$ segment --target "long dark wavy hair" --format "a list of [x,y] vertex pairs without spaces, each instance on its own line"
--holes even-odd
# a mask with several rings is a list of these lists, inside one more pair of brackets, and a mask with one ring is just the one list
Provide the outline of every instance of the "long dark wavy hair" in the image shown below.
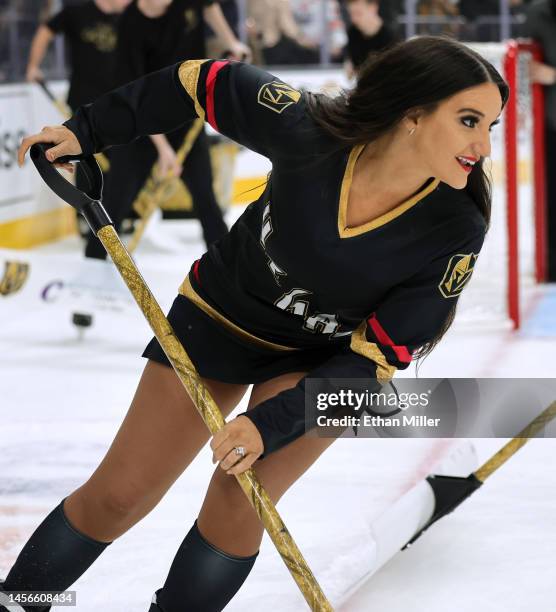
[[[510,94],[508,86],[495,67],[478,53],[461,43],[449,38],[426,36],[403,42],[384,52],[371,56],[362,67],[356,86],[351,90],[333,98],[320,94],[307,94],[308,112],[316,123],[336,139],[341,147],[370,143],[396,128],[402,120],[413,112],[418,111],[426,115],[435,111],[441,102],[466,89],[490,82],[498,86],[504,107]],[[470,175],[465,189],[480,211],[488,226],[490,222],[492,193],[490,177],[486,175],[482,158],[474,167]],[[421,358],[430,353],[451,325],[455,315],[455,305],[436,337],[418,351],[416,356]]]

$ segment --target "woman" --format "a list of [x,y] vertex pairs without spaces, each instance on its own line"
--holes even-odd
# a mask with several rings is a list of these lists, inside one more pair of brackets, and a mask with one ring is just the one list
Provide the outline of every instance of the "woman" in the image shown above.
[[[63,155],[85,154],[153,132],[166,132],[197,113],[226,135],[273,160],[273,173],[261,198],[249,206],[229,234],[193,264],[168,317],[224,415],[229,413],[244,395],[247,383],[254,383],[247,413],[229,422],[210,442],[218,464],[197,520],[178,551],[164,586],[157,592],[151,611],[221,611],[244,581],[255,561],[263,529],[231,474],[241,473],[259,459],[256,470],[275,502],[333,441],[304,434],[305,379],[368,378],[377,388],[414,357],[428,353],[449,326],[457,298],[469,278],[487,228],[490,214],[490,192],[481,161],[490,154],[490,132],[508,97],[508,88],[494,68],[476,53],[454,41],[430,37],[402,43],[367,64],[354,91],[335,99],[299,92],[258,68],[234,62],[190,61],[154,73],[82,107],[66,125],[47,129],[22,141],[19,162],[33,142],[55,143],[47,154],[51,162]],[[144,354],[149,359],[128,415],[101,465],[88,480],[49,515],[29,540],[6,579],[5,589],[66,589],[87,569],[108,544],[149,513],[210,436],[156,341],[152,340]]]

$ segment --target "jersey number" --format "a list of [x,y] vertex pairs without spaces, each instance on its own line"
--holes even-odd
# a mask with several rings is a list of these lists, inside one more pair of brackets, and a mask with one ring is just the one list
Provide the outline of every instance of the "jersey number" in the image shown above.
[[338,333],[339,324],[335,314],[308,314],[309,308],[309,302],[307,299],[311,294],[311,292],[303,289],[292,289],[280,297],[275,303],[277,307],[287,312],[303,317],[304,321],[303,327],[308,331],[321,334],[329,334],[332,336],[339,336],[348,334],[351,332]]

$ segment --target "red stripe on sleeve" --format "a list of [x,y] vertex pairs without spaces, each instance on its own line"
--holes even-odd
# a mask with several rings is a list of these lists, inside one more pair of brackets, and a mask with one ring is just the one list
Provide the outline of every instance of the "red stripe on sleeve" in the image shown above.
[[391,339],[378,321],[374,313],[367,321],[379,343],[391,347],[394,351],[399,361],[403,363],[410,363],[412,360],[412,355],[406,346],[395,345],[392,339]]
[[199,272],[199,268],[200,260],[196,260],[194,263],[193,268],[193,272],[195,279],[200,286],[201,282],[200,284]]
[[222,68],[230,63],[229,61],[214,61],[210,67],[206,82],[206,103],[207,119],[209,123],[214,129],[218,131],[218,127],[216,121],[215,112],[214,97],[217,74]]

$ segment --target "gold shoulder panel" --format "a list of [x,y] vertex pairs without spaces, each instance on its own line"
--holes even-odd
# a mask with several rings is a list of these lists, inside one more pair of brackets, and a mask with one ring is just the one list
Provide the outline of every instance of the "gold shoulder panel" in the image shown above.
[[201,67],[201,65],[209,60],[204,59],[200,60],[189,60],[182,63],[179,68],[178,75],[181,83],[184,88],[193,101],[198,118],[204,118],[205,114],[203,109],[198,101],[197,94],[197,88]]
[[366,338],[366,328],[367,324],[364,320],[352,334],[351,343],[350,347],[352,351],[369,359],[375,363],[377,367],[377,380],[382,383],[387,383],[392,379],[397,369],[388,363],[385,356],[380,350],[377,344],[369,342]]

